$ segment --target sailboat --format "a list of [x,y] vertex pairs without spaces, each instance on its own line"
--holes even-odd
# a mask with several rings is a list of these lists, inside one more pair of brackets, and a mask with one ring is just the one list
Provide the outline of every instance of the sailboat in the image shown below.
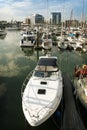
[[42,48],[46,50],[48,50],[52,49],[52,39],[51,34],[45,33],[43,33],[42,38]]
[[[53,45],[52,42],[52,37],[51,33],[49,29],[49,26],[48,21],[46,21],[46,28],[44,28],[42,38],[42,48],[46,50],[51,50]],[[48,19],[48,11],[49,13],[48,8],[48,0],[47,1],[47,11],[46,9],[47,13],[46,11],[47,15],[47,19]]]
[[22,92],[22,107],[24,115],[28,123],[32,126],[38,126],[45,122],[45,121],[51,117],[51,116],[57,109],[60,104],[62,97],[63,86],[62,75],[61,71],[58,66],[57,63],[57,57],[53,56],[45,55],[47,56],[40,56],[37,64],[34,70],[31,75],[30,77],[30,74],[27,78],[26,77],[27,81],[25,80],[23,84],[21,94]]

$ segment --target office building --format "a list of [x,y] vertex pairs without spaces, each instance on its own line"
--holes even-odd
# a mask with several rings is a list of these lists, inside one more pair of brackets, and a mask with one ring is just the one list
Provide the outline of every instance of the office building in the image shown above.
[[60,25],[61,23],[61,12],[53,12],[51,13],[52,15],[51,24],[54,25]]

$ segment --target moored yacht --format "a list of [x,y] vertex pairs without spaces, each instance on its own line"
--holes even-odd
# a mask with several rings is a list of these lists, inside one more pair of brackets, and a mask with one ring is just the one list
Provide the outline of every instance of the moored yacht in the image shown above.
[[76,67],[75,71],[74,84],[76,97],[79,99],[83,106],[87,109],[87,65],[83,65],[83,67],[81,68]]
[[22,35],[22,38],[20,42],[20,46],[23,47],[34,47],[34,46],[36,42],[36,34],[32,33],[34,32],[28,31]]
[[52,41],[51,34],[43,33],[42,40],[42,48],[46,50],[48,50],[52,49]]
[[22,107],[24,115],[26,119],[31,126],[36,126],[40,125],[48,119],[56,110],[60,104],[62,98],[63,84],[62,78],[62,74],[57,64],[57,57],[51,56],[43,56],[39,57],[39,60],[36,67],[35,68],[31,76],[27,77],[27,80],[24,81],[22,88]]

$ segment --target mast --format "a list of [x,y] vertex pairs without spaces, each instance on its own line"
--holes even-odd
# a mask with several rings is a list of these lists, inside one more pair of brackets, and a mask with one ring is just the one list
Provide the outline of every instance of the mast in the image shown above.
[[49,27],[49,25],[48,14],[49,16],[48,11],[48,0],[47,1],[47,30]]
[[84,0],[83,0],[83,4],[82,11],[82,28],[84,28]]
[[[63,39],[63,33],[64,23],[63,25],[64,20],[64,16],[65,6],[63,4],[62,11],[62,19],[61,23],[62,21],[61,28],[61,36]],[[65,3],[65,0],[64,1]]]
[[73,10],[72,8],[71,12],[69,24],[69,30],[70,32],[70,28],[72,24],[72,18],[73,14]]

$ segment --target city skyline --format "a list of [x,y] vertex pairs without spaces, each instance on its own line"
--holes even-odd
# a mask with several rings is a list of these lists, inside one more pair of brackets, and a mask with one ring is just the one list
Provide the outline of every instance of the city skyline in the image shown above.
[[85,0],[43,0],[45,1],[41,0],[9,0],[3,1],[5,0],[0,0],[0,21],[3,20],[11,21],[12,19],[15,20],[19,20],[24,21],[26,17],[28,17],[32,15],[33,14],[40,14],[44,16],[44,17],[49,19],[51,17],[51,13],[54,12],[61,12],[62,16],[62,19],[67,20],[65,19],[70,19],[71,13],[73,9],[72,19],[82,20],[80,19],[82,19],[82,15],[84,12],[84,20],[87,20],[87,8],[86,10],[87,5],[87,1]]

